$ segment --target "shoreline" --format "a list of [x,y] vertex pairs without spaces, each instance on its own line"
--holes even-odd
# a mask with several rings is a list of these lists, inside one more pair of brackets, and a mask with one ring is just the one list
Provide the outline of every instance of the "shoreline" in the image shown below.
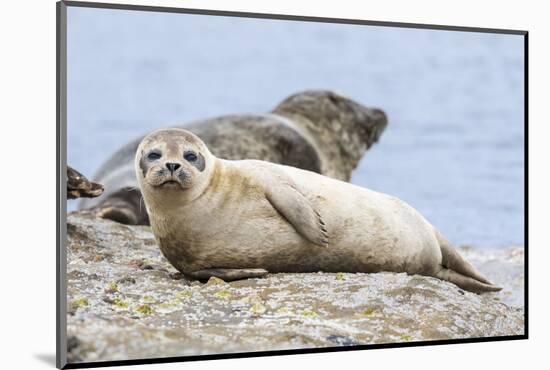
[[495,295],[496,299],[512,307],[524,307],[524,246],[513,246],[505,248],[485,249],[469,245],[464,245],[457,248],[458,251],[491,281],[504,289]]

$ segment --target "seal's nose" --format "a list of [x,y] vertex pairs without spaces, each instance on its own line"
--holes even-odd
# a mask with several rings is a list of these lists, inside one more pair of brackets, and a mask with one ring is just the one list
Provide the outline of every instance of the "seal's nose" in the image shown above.
[[177,163],[168,162],[164,165],[171,171],[169,172],[174,173],[177,169],[181,167],[181,165]]

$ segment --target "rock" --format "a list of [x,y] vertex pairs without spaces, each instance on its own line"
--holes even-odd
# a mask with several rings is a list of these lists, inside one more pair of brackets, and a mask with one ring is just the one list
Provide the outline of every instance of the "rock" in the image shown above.
[[67,339],[67,345],[68,361],[71,362],[80,362],[84,361],[78,356],[78,351],[81,344],[80,340],[75,336],[69,336]]
[[227,282],[211,279],[206,283],[191,281],[182,276],[164,259],[148,226],[125,226],[81,211],[68,215],[68,314],[69,360],[74,361],[99,361],[222,353],[356,345],[362,344],[513,335],[523,334],[524,322],[522,280],[523,248],[485,253],[468,247],[462,251],[496,283],[505,287],[503,292],[479,295],[464,291],[452,284],[433,278],[391,273],[364,274],[337,273],[272,274],[264,278]]

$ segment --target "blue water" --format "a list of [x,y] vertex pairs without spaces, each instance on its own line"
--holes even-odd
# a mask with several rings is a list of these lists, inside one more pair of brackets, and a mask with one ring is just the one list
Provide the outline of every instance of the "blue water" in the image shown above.
[[524,232],[524,149],[523,40],[521,36],[268,20],[78,8],[68,8],[68,163],[90,177],[113,151],[128,140],[155,128],[228,113],[267,112],[289,94],[308,88],[334,89],[366,105],[380,107],[388,113],[390,123],[380,142],[368,152],[353,176],[354,183],[398,196],[419,210],[453,242],[489,248],[523,244]]

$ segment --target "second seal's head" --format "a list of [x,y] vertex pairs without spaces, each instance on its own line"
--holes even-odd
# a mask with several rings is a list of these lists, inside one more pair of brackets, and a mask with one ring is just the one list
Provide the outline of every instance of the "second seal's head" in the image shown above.
[[183,129],[163,129],[151,133],[142,140],[136,152],[135,163],[136,175],[142,192],[147,193],[172,195],[179,192],[185,192],[193,188],[200,188],[202,183],[206,181],[210,172],[209,168],[212,164],[212,157],[204,143],[195,135]]

